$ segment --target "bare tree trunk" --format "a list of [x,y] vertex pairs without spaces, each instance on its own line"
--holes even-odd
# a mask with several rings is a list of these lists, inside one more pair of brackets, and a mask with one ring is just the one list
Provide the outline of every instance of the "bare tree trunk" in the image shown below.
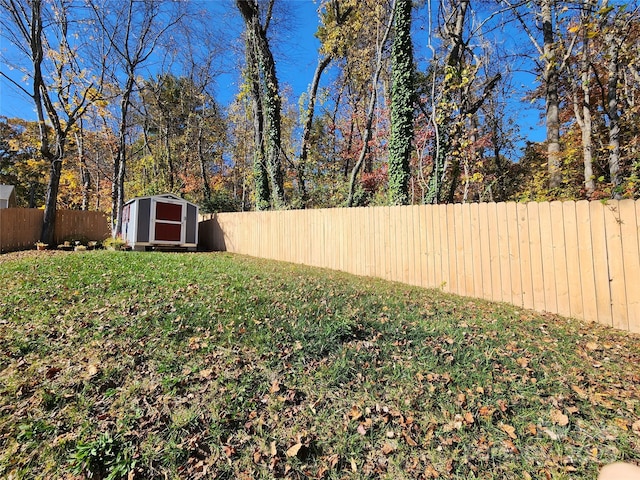
[[581,71],[583,100],[582,101],[582,122],[580,124],[582,136],[584,175],[584,182],[586,195],[589,199],[595,191],[595,184],[593,176],[592,132],[592,122],[590,104],[590,82],[589,75],[590,67],[588,35],[584,33],[584,41],[581,64],[582,62]]
[[84,149],[84,134],[82,124],[80,121],[79,133],[77,130],[75,136],[78,153],[78,158],[80,170],[80,175],[82,184],[81,191],[81,199],[82,197],[81,210],[85,211],[89,209],[89,200],[91,184],[91,177],[90,172],[87,166]]
[[297,164],[297,171],[300,195],[303,207],[306,207],[309,199],[306,187],[306,172],[311,133],[315,109],[315,105],[320,79],[323,72],[331,61],[331,56],[325,56],[320,59],[316,68],[309,92],[309,96],[303,129],[300,155]]
[[[203,129],[201,123],[198,127],[197,148],[197,152],[199,161],[201,178],[203,184],[204,200],[207,204],[211,199],[211,188],[209,184],[209,177],[208,177],[206,161],[202,145]],[[202,119],[199,121],[202,122]]]
[[556,189],[562,185],[562,177],[560,151],[560,137],[559,104],[558,85],[559,81],[554,34],[553,29],[552,0],[541,0],[541,7],[543,42],[543,53],[545,61],[545,69],[543,75],[545,87],[547,144],[549,183],[549,189]]
[[607,68],[608,72],[607,97],[607,115],[609,118],[609,164],[610,180],[613,185],[612,198],[617,199],[622,198],[620,187],[622,183],[622,174],[620,166],[620,127],[619,123],[620,117],[618,109],[618,92],[619,70],[619,47],[614,40],[613,33],[606,35],[608,42],[608,46],[607,51],[609,59]]

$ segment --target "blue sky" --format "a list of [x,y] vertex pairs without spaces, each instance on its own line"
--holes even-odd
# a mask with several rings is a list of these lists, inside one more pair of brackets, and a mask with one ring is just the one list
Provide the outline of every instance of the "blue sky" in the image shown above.
[[[274,28],[278,27],[279,32],[273,42],[273,47],[278,76],[281,86],[290,85],[293,94],[292,102],[296,102],[300,95],[307,90],[317,63],[319,42],[314,35],[318,25],[317,2],[310,0],[287,0],[289,15],[285,18],[276,18]],[[524,90],[534,86],[535,79],[531,74],[519,73],[516,79],[521,90],[512,101],[512,108],[517,114],[517,121],[521,127],[523,136],[533,141],[540,141],[544,139],[544,131],[540,119],[540,110],[520,101],[518,96],[524,95]],[[36,119],[31,101],[4,79],[0,78],[0,115],[30,119]],[[231,54],[222,69],[226,71],[217,78],[217,98],[223,104],[228,104],[237,92],[240,73],[233,67],[239,63]],[[223,24],[226,31],[237,37],[242,29],[241,19],[233,7],[233,2],[229,0],[206,0],[210,9],[215,12],[217,20]],[[414,21],[414,42],[418,66],[425,67],[428,53],[422,21],[417,17]],[[12,50],[0,36],[0,45],[3,55]],[[331,70],[324,74],[324,86],[331,80]],[[504,42],[514,42],[510,35],[506,35]]]

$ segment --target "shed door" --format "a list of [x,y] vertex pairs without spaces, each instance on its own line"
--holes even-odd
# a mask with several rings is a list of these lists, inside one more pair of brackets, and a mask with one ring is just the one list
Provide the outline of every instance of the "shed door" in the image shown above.
[[183,243],[183,235],[184,231],[183,222],[183,204],[179,203],[174,203],[166,201],[156,200],[153,207],[155,220],[153,225],[154,239],[157,242]]

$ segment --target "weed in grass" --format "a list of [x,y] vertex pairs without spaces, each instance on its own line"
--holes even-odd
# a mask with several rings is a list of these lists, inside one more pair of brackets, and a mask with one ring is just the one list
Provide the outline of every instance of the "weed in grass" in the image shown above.
[[124,477],[136,467],[136,461],[133,457],[134,448],[130,441],[125,440],[120,434],[113,435],[107,432],[100,435],[94,440],[85,442],[79,441],[76,445],[75,451],[71,456],[72,471],[76,474],[84,474],[89,478],[97,477],[106,480],[116,480]]

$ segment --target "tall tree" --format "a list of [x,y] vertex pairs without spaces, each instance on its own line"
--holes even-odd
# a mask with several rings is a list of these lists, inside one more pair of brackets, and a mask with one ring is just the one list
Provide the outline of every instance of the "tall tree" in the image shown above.
[[395,6],[395,14],[394,19],[395,25],[391,59],[392,67],[391,114],[391,135],[389,149],[389,194],[391,204],[400,205],[407,204],[409,200],[408,183],[410,172],[410,160],[413,138],[414,108],[414,99],[415,95],[413,74],[414,70],[413,53],[413,48],[411,36],[411,22],[412,0],[398,0]]
[[[557,34],[561,31],[558,17],[564,12],[568,13],[569,9],[561,7],[564,2],[558,2],[554,0],[537,0],[531,3],[527,2],[512,3],[508,0],[501,0],[512,12],[538,54],[537,64],[541,75],[544,89],[545,107],[546,140],[547,146],[549,189],[553,191],[560,187],[563,180],[561,164],[560,125],[560,74],[565,68],[577,39],[577,34],[572,35],[571,40],[562,38]],[[542,37],[541,41],[531,26],[536,25]]]
[[[254,99],[254,108],[256,136],[256,150],[260,152],[264,141],[265,162],[270,186],[270,201],[273,208],[283,208],[286,204],[284,190],[284,179],[281,158],[281,101],[275,63],[267,35],[275,0],[268,0],[263,20],[258,0],[236,0],[236,5],[244,21],[246,28],[246,41],[248,69],[250,71],[251,93]],[[262,156],[257,155],[256,162],[259,172],[262,172]],[[264,191],[264,178],[259,178],[261,184],[257,185],[258,191]],[[261,110],[263,117],[263,122],[258,116]],[[264,205],[257,205],[260,209]]]
[[166,0],[106,0],[101,3],[91,2],[98,29],[97,35],[105,40],[97,45],[102,49],[97,56],[99,62],[110,69],[110,81],[118,102],[115,114],[118,142],[114,157],[113,168],[112,199],[112,232],[114,237],[121,234],[127,164],[128,137],[131,125],[130,111],[136,89],[136,81],[141,69],[156,50],[165,34],[181,20],[183,15],[179,4]]
[[382,23],[382,31],[381,35],[376,43],[376,59],[371,82],[369,100],[366,113],[364,129],[362,136],[362,145],[357,159],[351,170],[349,178],[348,189],[347,206],[352,207],[355,201],[356,185],[357,178],[365,160],[369,149],[369,143],[372,137],[374,116],[378,97],[379,81],[384,64],[384,50],[389,38],[393,23],[393,19],[395,10],[396,0],[392,0],[392,4],[389,10],[386,23]]
[[[6,35],[31,63],[28,73],[32,84],[32,91],[28,91],[5,71],[0,73],[31,98],[35,106],[39,128],[40,153],[49,166],[49,179],[46,192],[44,217],[40,240],[50,245],[53,241],[59,189],[63,162],[69,137],[79,120],[99,94],[91,79],[81,64],[81,45],[73,43],[82,37],[78,32],[69,30],[73,12],[73,3],[63,0],[48,2],[41,0],[0,0],[0,6],[5,12],[2,22]],[[51,138],[47,126],[47,119],[51,127]]]

